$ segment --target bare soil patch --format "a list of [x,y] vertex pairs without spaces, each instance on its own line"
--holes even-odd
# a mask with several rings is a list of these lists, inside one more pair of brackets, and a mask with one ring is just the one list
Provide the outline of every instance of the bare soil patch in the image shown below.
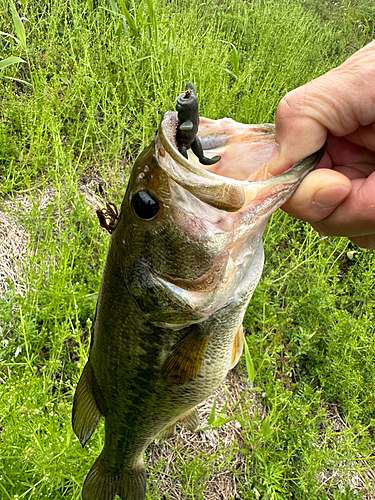
[[[243,443],[240,424],[234,419],[218,428],[211,428],[193,433],[183,427],[178,427],[175,435],[172,439],[160,444],[151,444],[148,466],[156,466],[160,460],[165,464],[162,470],[156,475],[157,479],[153,486],[158,492],[161,499],[182,500],[192,499],[191,495],[183,494],[186,485],[182,485],[176,480],[176,476],[180,475],[179,466],[181,462],[187,463],[200,455],[208,455],[215,458],[212,463],[211,473],[200,476],[196,481],[205,484],[204,493],[205,500],[241,500],[241,484],[245,479],[245,460],[240,451]],[[241,375],[232,369],[228,374],[226,379],[220,388],[210,397],[198,406],[198,411],[201,423],[200,429],[204,429],[207,425],[213,404],[216,398],[216,409],[218,413],[227,401],[226,417],[228,418],[243,411],[247,411],[251,419],[256,408],[260,409],[261,405],[256,400],[256,391],[249,391],[251,386],[245,375]],[[226,450],[237,449],[235,454],[229,462],[225,462]]]

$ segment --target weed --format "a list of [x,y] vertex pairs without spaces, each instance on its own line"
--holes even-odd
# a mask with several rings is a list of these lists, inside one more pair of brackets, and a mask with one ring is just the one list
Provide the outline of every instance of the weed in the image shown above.
[[[25,18],[20,18],[15,6],[13,0],[9,0],[10,2],[10,7],[12,15],[13,23],[16,34],[16,37],[8,33],[0,31],[0,35],[13,39],[23,51],[27,54],[26,32],[24,26],[23,21],[29,21]],[[23,59],[17,56],[10,56],[0,61],[0,76],[27,85],[31,85],[31,84],[23,80],[18,79],[14,77],[4,75],[4,69],[10,66],[25,62]],[[29,58],[27,63],[30,65]]]

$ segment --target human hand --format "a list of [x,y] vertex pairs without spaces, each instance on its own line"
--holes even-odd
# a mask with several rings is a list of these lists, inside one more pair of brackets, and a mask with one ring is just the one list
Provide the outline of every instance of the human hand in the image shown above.
[[286,170],[298,161],[319,150],[327,139],[327,148],[318,168],[305,178],[293,196],[282,208],[288,213],[296,217],[309,222],[320,234],[334,236],[347,236],[353,243],[365,248],[375,248],[375,40],[352,56],[340,66],[288,94],[281,100],[277,109],[275,121],[275,140],[277,145],[272,154],[269,164],[269,170],[272,175],[276,175]]

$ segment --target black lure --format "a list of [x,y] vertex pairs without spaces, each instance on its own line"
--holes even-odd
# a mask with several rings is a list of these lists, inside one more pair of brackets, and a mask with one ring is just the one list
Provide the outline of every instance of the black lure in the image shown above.
[[184,93],[178,96],[177,100],[176,109],[178,113],[178,125],[176,135],[177,146],[180,153],[186,158],[188,158],[187,150],[191,148],[194,153],[198,158],[200,163],[204,165],[212,165],[218,162],[221,158],[221,156],[215,156],[212,158],[205,157],[201,143],[197,135],[199,123],[199,116],[198,101],[196,95],[196,90],[193,84],[189,82],[186,85]]

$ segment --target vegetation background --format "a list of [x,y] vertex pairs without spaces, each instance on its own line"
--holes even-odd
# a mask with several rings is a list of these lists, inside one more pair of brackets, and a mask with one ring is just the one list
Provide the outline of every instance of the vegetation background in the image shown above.
[[[87,355],[91,327],[108,240],[93,215],[95,202],[104,205],[106,197],[118,203],[124,193],[128,170],[140,149],[148,143],[164,111],[172,108],[186,81],[193,81],[199,92],[201,115],[213,118],[229,117],[244,123],[272,123],[277,103],[286,92],[331,69],[374,37],[375,6],[372,0],[250,0],[42,0],[0,1],[0,251],[0,499],[79,499],[82,482],[103,443],[102,426],[83,450],[72,433],[70,419],[72,396]],[[266,268],[245,318],[249,355],[239,372],[253,382],[235,413],[241,436],[225,456],[239,456],[244,468],[238,478],[237,498],[274,500],[375,499],[374,463],[375,400],[374,253],[353,247],[346,239],[321,239],[309,226],[278,212],[273,216],[265,234]],[[212,456],[194,452],[171,473],[184,498],[204,499],[205,482],[212,472]],[[163,468],[162,461],[148,467],[151,480],[147,499],[177,499],[152,480]],[[255,395],[256,403],[250,419],[246,401]]]

